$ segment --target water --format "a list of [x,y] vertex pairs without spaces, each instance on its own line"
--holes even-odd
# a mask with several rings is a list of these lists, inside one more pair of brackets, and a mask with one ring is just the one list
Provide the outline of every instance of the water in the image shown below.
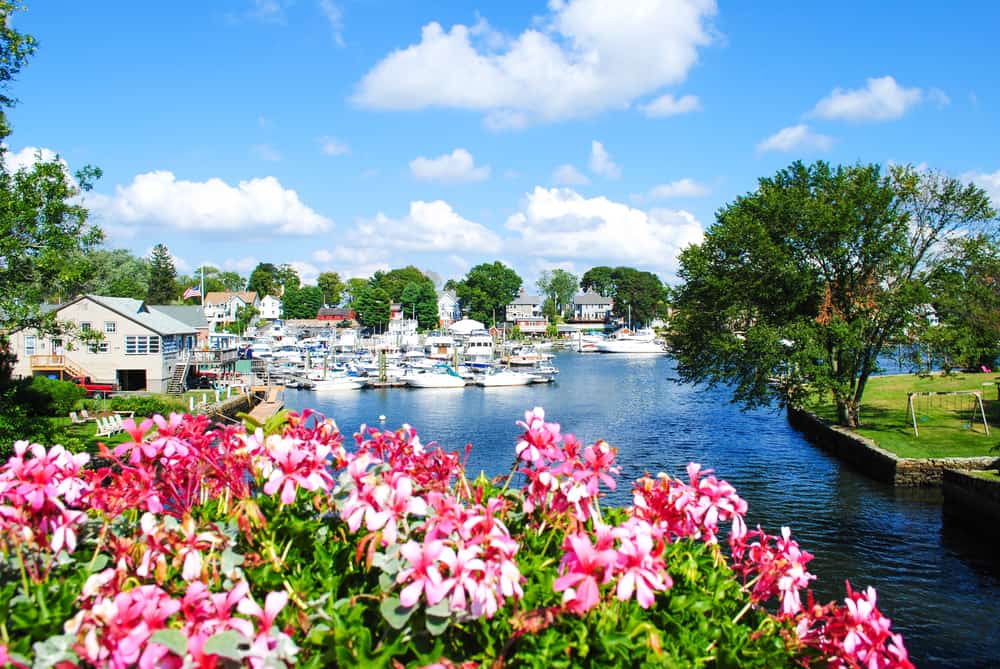
[[917,667],[1000,667],[1000,551],[981,536],[942,523],[940,492],[899,489],[871,481],[812,445],[788,425],[783,413],[769,411],[739,412],[724,389],[712,390],[671,382],[675,369],[670,357],[641,358],[568,353],[557,356],[558,384],[505,388],[488,388],[357,391],[323,395],[305,391],[286,390],[285,401],[292,408],[312,407],[335,419],[346,434],[354,433],[360,424],[379,425],[378,416],[386,415],[386,428],[412,423],[425,443],[435,440],[448,450],[461,450],[471,441],[470,475],[482,470],[491,476],[505,474],[512,464],[514,443],[521,430],[514,424],[529,407],[544,406],[547,416],[587,443],[603,437],[618,448],[622,474],[616,502],[627,503],[628,482],[647,471],[683,476],[687,462],[696,461],[731,482],[749,503],[748,525],[760,524],[772,534],[788,524],[803,548],[817,555],[809,569],[820,577],[813,585],[820,602],[843,597],[845,579],[856,588],[876,586],[881,610],[893,620],[893,629],[902,633]]

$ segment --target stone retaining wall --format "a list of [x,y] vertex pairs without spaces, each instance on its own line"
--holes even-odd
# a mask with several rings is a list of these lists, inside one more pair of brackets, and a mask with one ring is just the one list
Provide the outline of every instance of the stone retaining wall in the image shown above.
[[899,486],[941,486],[944,471],[951,469],[978,470],[1000,468],[1000,458],[994,457],[914,459],[901,458],[877,446],[874,441],[841,427],[828,424],[813,414],[797,409],[789,408],[787,413],[790,424],[812,442],[852,465],[860,471],[873,479]]
[[991,529],[994,536],[1000,535],[1000,481],[981,478],[967,471],[946,470],[943,477],[942,488],[944,500],[944,513],[948,519],[976,530]]
[[249,395],[238,395],[214,404],[197,407],[195,412],[211,416],[222,416],[226,418],[235,420],[238,413],[249,413],[255,405],[259,403],[261,399],[258,395],[251,394]]

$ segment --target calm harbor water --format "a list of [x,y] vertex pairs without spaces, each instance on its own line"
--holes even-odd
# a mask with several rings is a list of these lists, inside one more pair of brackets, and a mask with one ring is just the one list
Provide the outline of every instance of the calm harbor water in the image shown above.
[[783,413],[768,411],[740,412],[724,391],[673,383],[674,363],[669,357],[646,358],[564,353],[555,362],[561,371],[556,384],[508,388],[472,388],[453,390],[386,389],[322,394],[306,391],[286,390],[286,405],[296,409],[311,407],[335,419],[345,435],[354,433],[360,424],[379,425],[378,416],[386,415],[385,427],[413,424],[424,442],[436,441],[448,450],[463,450],[466,443],[474,444],[469,463],[470,476],[481,470],[492,476],[509,472],[519,428],[515,424],[527,408],[543,406],[548,417],[587,443],[603,437],[618,448],[622,474],[615,501],[627,504],[630,481],[646,471],[684,476],[687,462],[699,462],[733,484],[749,504],[748,523],[775,533],[788,524],[801,545],[816,556],[809,569],[820,577],[813,585],[820,602],[843,597],[845,579],[857,588],[873,585],[878,589],[880,607],[893,621],[893,629],[902,632],[917,667],[1000,667],[1000,551],[981,537],[943,523],[939,491],[899,490],[867,479],[809,443],[788,425]]

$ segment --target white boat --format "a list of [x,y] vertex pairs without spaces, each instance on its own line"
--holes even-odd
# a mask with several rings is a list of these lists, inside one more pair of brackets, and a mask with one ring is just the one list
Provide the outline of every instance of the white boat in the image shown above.
[[451,335],[435,333],[427,335],[424,345],[425,347],[425,353],[429,358],[449,361],[453,359],[455,351],[455,340]]
[[660,355],[667,353],[666,347],[655,338],[655,333],[648,328],[634,333],[629,333],[625,331],[620,331],[615,335],[597,344],[597,352],[605,353],[645,354]]
[[544,354],[539,351],[533,346],[521,346],[512,350],[511,354],[507,358],[507,364],[515,366],[533,366],[552,358],[551,354]]
[[365,384],[356,377],[349,376],[343,371],[336,371],[328,370],[325,372],[321,370],[313,370],[308,375],[308,381],[312,384],[315,391],[350,390],[354,390],[361,389]]
[[578,333],[577,344],[577,348],[578,352],[598,352],[598,345],[604,342],[606,338],[602,335],[592,334],[586,334]]
[[480,386],[489,387],[512,386],[526,385],[533,382],[533,378],[531,374],[516,371],[504,370],[493,370],[479,378],[478,382]]
[[411,374],[407,374],[403,379],[408,386],[416,388],[460,388],[466,386],[466,381],[454,369],[449,366],[442,366]]
[[493,340],[490,334],[484,329],[471,332],[465,337],[463,351],[464,359],[468,362],[492,362],[493,356]]

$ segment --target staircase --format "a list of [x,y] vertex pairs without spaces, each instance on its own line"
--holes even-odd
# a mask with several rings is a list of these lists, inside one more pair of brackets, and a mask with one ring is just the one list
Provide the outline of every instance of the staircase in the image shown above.
[[186,385],[186,379],[188,372],[190,361],[190,352],[185,350],[176,363],[173,369],[171,378],[167,385],[166,392],[169,395],[173,395],[178,396],[183,395]]

